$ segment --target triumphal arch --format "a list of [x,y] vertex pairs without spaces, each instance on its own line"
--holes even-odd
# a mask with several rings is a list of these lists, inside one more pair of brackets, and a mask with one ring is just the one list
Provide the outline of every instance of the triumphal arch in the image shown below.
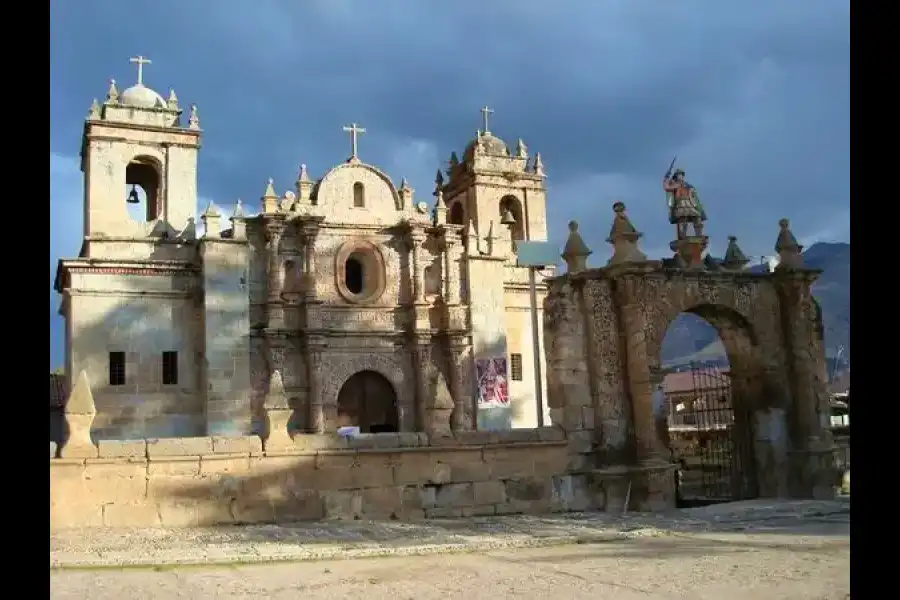
[[732,236],[723,260],[705,256],[708,240],[703,228],[706,216],[695,192],[680,170],[666,175],[664,186],[669,198],[670,221],[676,228],[672,259],[651,260],[639,250],[640,234],[628,218],[624,203],[616,202],[609,241],[614,254],[603,268],[588,268],[585,261],[590,253],[573,221],[563,255],[569,271],[553,281],[544,307],[550,417],[569,431],[580,430],[591,437],[590,460],[585,464],[597,493],[604,495],[606,510],[626,502],[634,509],[657,510],[674,505],[676,469],[654,400],[662,375],[660,348],[669,323],[682,312],[692,312],[716,327],[730,361],[730,402],[734,406],[733,417],[721,424],[732,465],[731,499],[758,497],[822,497],[833,495],[833,445],[829,430],[827,384],[820,312],[810,290],[820,271],[805,268],[800,247],[786,219],[781,220],[776,246],[780,261],[776,269],[746,269],[748,261]]

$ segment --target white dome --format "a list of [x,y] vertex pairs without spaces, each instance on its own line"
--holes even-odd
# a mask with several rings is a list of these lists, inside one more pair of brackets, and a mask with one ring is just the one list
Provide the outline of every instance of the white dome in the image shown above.
[[161,108],[166,106],[165,100],[156,92],[140,83],[139,83],[123,91],[120,97],[120,103],[125,105],[144,108]]

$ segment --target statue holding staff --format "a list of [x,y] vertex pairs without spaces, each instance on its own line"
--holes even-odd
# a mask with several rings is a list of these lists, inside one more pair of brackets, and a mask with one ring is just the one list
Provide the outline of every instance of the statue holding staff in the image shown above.
[[687,182],[684,177],[686,173],[681,169],[674,169],[677,157],[674,157],[664,176],[663,187],[667,197],[670,223],[676,225],[678,239],[684,239],[688,232],[688,225],[692,225],[694,236],[703,236],[703,223],[707,218],[699,198],[696,188]]

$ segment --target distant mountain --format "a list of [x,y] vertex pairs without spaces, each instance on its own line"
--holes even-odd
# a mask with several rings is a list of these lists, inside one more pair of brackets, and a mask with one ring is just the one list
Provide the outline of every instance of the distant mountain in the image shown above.
[[[806,267],[824,270],[813,287],[813,294],[821,306],[826,338],[826,355],[833,360],[840,346],[844,348],[842,358],[848,362],[850,355],[850,243],[815,243],[803,253]],[[715,329],[704,320],[691,314],[681,314],[673,321],[666,335],[661,353],[662,363],[670,365],[692,362],[723,362],[724,351]],[[768,268],[758,264],[749,270],[756,271]]]

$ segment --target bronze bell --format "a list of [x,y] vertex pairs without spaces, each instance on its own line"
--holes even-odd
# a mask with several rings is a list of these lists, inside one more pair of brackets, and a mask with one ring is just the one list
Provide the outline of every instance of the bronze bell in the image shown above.
[[130,192],[129,193],[126,201],[130,204],[139,204],[140,200],[138,194],[135,183],[133,184]]
[[503,208],[501,215],[501,219],[500,223],[503,225],[515,225],[516,221],[512,213],[509,208]]

